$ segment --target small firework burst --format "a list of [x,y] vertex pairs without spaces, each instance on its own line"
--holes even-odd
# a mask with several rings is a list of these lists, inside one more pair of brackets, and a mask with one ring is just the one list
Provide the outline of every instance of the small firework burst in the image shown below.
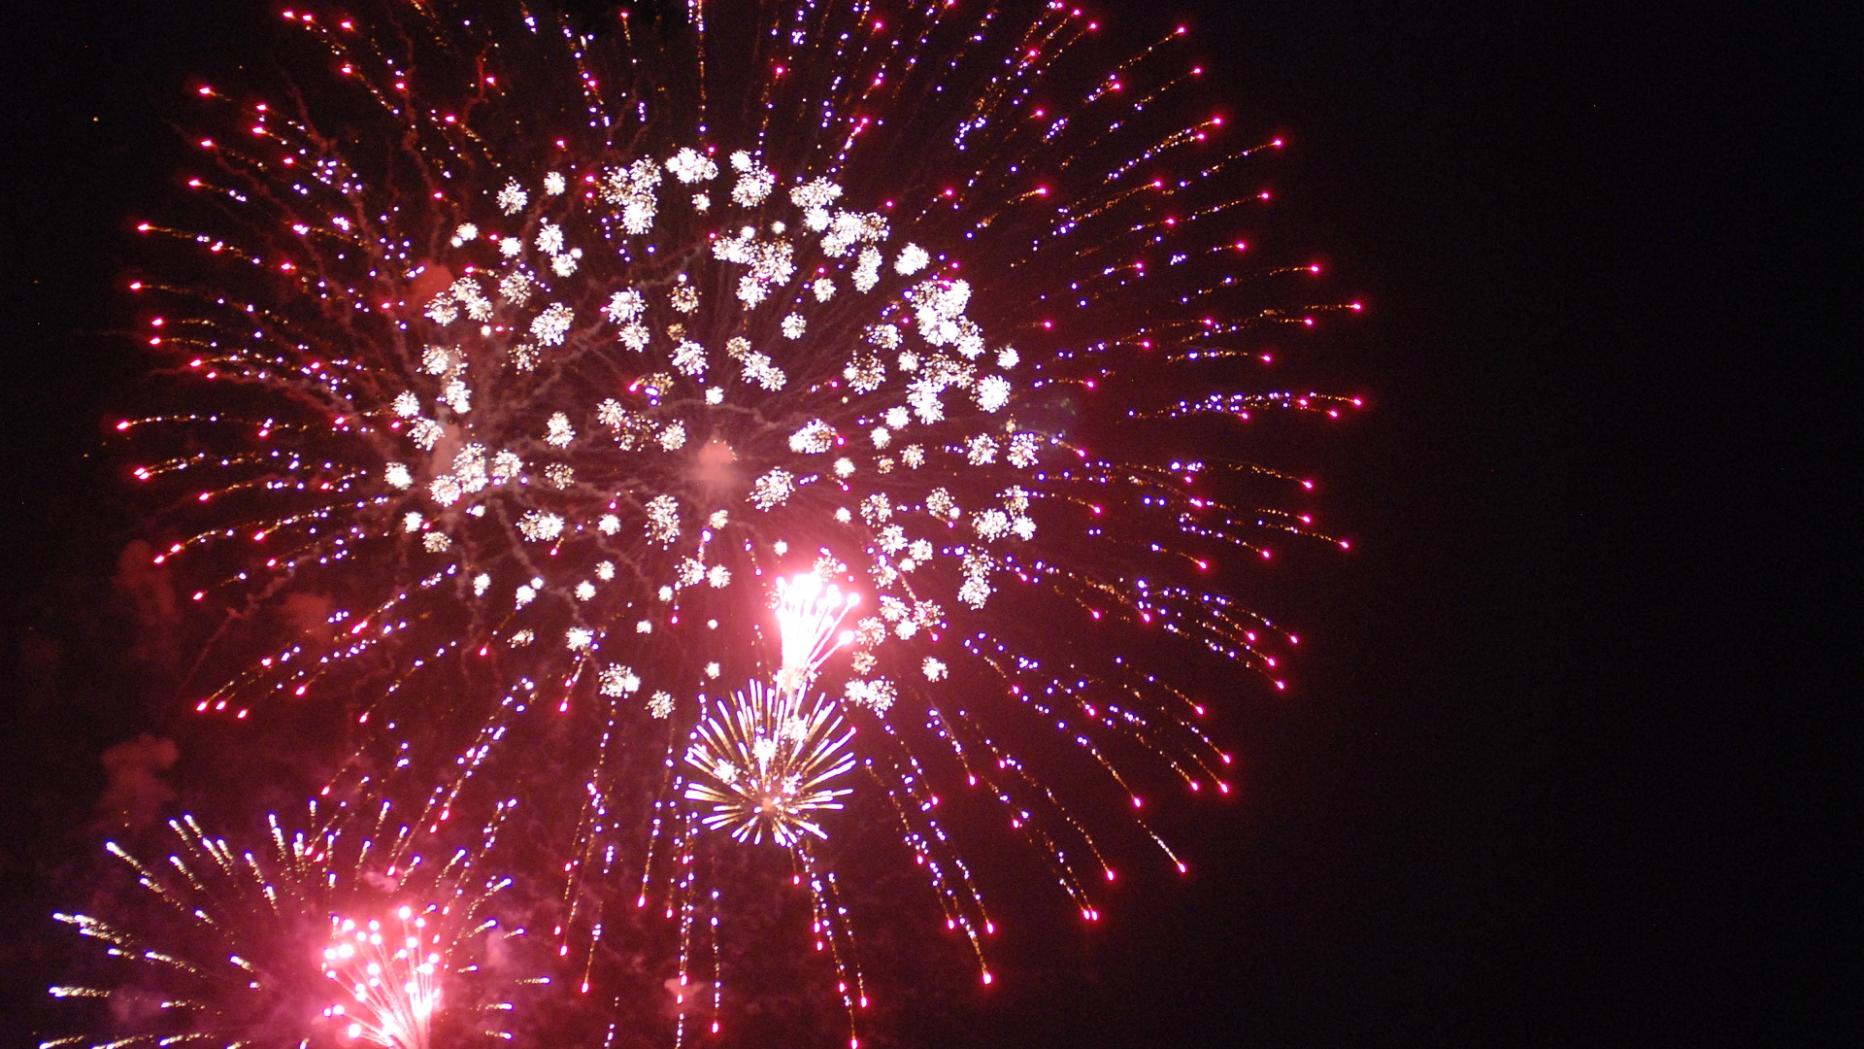
[[[1328,314],[1359,308],[1295,290],[1320,268],[1251,245],[1271,198],[1252,171],[1281,138],[1240,139],[1204,96],[1183,29],[1109,56],[1094,18],[1060,3],[767,4],[746,32],[713,33],[698,2],[681,25],[590,34],[533,10],[432,1],[358,18],[287,12],[339,85],[285,105],[201,86],[221,130],[200,136],[204,173],[189,184],[219,212],[137,227],[181,252],[188,279],[143,279],[150,347],[187,378],[179,408],[119,424],[146,459],[133,475],[176,496],[155,557],[220,624],[189,697],[202,715],[247,718],[280,701],[339,696],[357,746],[332,788],[408,800],[421,827],[494,825],[516,781],[565,814],[536,874],[561,879],[572,910],[555,947],[589,973],[618,899],[677,921],[681,987],[709,943],[717,996],[720,905],[697,860],[719,837],[787,846],[801,866],[850,1016],[866,1002],[831,872],[813,851],[850,790],[854,764],[889,816],[845,831],[890,838],[982,961],[994,925],[962,856],[963,832],[940,823],[939,793],[972,792],[1033,848],[1088,922],[1113,868],[1103,826],[1185,868],[1144,814],[1147,784],[1225,795],[1231,759],[1200,723],[1242,667],[1276,690],[1296,636],[1234,596],[1282,542],[1344,543],[1317,526],[1306,479],[1251,461],[1215,428],[1274,414],[1334,419],[1360,402],[1261,374]],[[280,609],[301,594],[324,613],[307,626]],[[1128,819],[1095,822],[1076,806],[1109,799]],[[718,682],[750,683],[721,701]]]
[[[454,1045],[503,1039],[513,991],[522,983],[547,983],[486,965],[493,943],[523,934],[493,917],[494,898],[511,880],[484,873],[466,848],[438,862],[421,855],[384,805],[371,817],[320,818],[314,807],[304,830],[291,830],[271,816],[265,846],[246,851],[204,831],[191,815],[170,822],[174,853],[147,863],[112,841],[106,850],[133,870],[149,909],[121,918],[59,913],[56,918],[99,945],[118,971],[111,982],[51,987],[55,998],[111,1000],[108,1031],[48,1039],[41,1048],[163,1046],[205,1042],[270,1049],[304,1046],[330,1032],[393,1049],[428,1049],[443,1030]],[[391,921],[343,918],[344,913],[392,913]]]
[[719,703],[695,728],[684,760],[694,771],[683,796],[699,806],[703,827],[727,831],[735,840],[756,844],[767,840],[786,847],[798,845],[806,835],[826,838],[820,822],[825,813],[840,810],[851,789],[839,784],[855,763],[847,747],[855,735],[833,701],[794,690],[769,689],[754,681],[746,689]]
[[395,1049],[427,1049],[432,1043],[432,1023],[441,1005],[446,945],[435,921],[403,904],[390,922],[332,915],[331,944],[324,951],[323,972],[337,988],[337,999],[323,1013],[343,1027],[345,1037]]

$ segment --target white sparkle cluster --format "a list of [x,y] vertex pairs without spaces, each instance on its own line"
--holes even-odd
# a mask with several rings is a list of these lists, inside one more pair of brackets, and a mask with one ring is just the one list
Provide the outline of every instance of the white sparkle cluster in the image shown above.
[[[807,515],[803,528],[840,536],[814,553],[817,571],[847,579],[849,559],[874,594],[874,611],[851,630],[848,677],[833,702],[884,716],[901,698],[893,679],[880,674],[887,643],[925,644],[947,624],[941,600],[980,610],[1006,560],[996,549],[1034,535],[1027,492],[1002,476],[1036,467],[1049,439],[1019,428],[1012,412],[1017,351],[1005,345],[987,354],[984,329],[968,315],[974,289],[950,274],[946,257],[913,242],[890,251],[887,216],[845,206],[843,187],[826,178],[802,176],[778,193],[782,177],[745,151],[720,164],[709,151],[683,146],[666,156],[619,162],[590,177],[592,192],[572,195],[562,173],[505,183],[486,210],[454,225],[452,272],[463,272],[423,306],[430,331],[414,383],[380,411],[411,447],[378,474],[408,535],[424,557],[463,559],[480,544],[461,544],[464,529],[502,527],[550,550],[534,569],[463,563],[473,596],[512,595],[520,616],[503,635],[514,646],[555,635],[579,658],[598,659],[611,631],[596,628],[617,563],[636,565],[664,603],[690,588],[728,589],[734,578],[763,574],[732,559],[762,543],[767,557],[788,554],[785,542],[760,538],[783,515]],[[732,498],[767,516],[731,517],[728,505],[702,505],[703,494],[665,479],[719,427],[714,411],[785,421],[778,439],[793,459],[759,462]],[[622,243],[647,254],[689,192],[696,215],[716,210],[707,186],[725,176],[730,185],[718,208],[740,211],[671,277],[601,270],[573,241]],[[675,693],[618,662],[597,662],[598,691],[613,699],[645,692],[652,716],[671,716]],[[590,359],[634,382],[597,388],[580,404],[571,398]],[[524,609],[568,602],[578,619],[547,632],[523,621]],[[946,661],[919,649],[898,666],[933,684],[947,678]],[[751,545],[707,547],[727,525],[745,529]],[[710,345],[706,332],[731,331],[708,311],[736,312],[735,332]],[[662,620],[634,611],[624,620],[646,635]],[[631,471],[629,457],[668,457],[667,466]],[[757,764],[742,754],[724,762],[740,777]],[[512,389],[549,398],[528,406]],[[663,182],[688,188],[662,199]],[[644,538],[652,555],[630,552]]]

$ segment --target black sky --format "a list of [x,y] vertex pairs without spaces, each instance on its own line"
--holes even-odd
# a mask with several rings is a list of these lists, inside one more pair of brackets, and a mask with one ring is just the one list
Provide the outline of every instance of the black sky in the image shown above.
[[[1250,718],[1245,793],[1190,848],[1198,875],[1183,885],[1155,876],[1115,897],[1097,940],[1060,945],[1057,972],[965,1013],[994,1032],[969,1043],[1038,1046],[1695,1044],[1780,1038],[1859,956],[1855,905],[1808,926],[1777,915],[1761,874],[1788,854],[1832,867],[1857,826],[1858,792],[1762,753],[1753,703],[1804,710],[1805,697],[1749,692],[1735,680],[1770,645],[1698,589],[1732,590],[1754,565],[1732,527],[1784,465],[1727,440],[1742,406],[1707,379],[1739,351],[1773,356],[1753,387],[1810,377],[1787,348],[1809,336],[1796,302],[1856,305],[1856,292],[1758,261],[1785,241],[1777,191],[1747,191],[1762,137],[1784,142],[1815,121],[1800,104],[1836,66],[1837,35],[1639,10],[1510,5],[1181,3],[1239,116],[1286,130],[1293,144],[1274,176],[1288,223],[1371,308],[1323,350],[1373,410],[1310,446],[1327,514],[1357,539],[1356,553],[1304,578],[1290,617],[1305,626],[1300,698]],[[195,4],[38,7],[9,29],[5,241],[5,530],[5,824],[0,982],[21,996],[0,1026],[44,1017],[39,990],[70,954],[46,915],[89,864],[102,749],[162,726],[156,704],[111,656],[129,637],[111,578],[136,520],[118,464],[101,455],[102,422],[133,402],[137,364],[118,283],[136,255],[127,227],[169,194],[170,117],[190,74],[268,61],[243,38],[255,18]],[[1799,790],[1829,806],[1844,830],[1832,845],[1793,842]],[[1767,977],[1820,951],[1841,964],[1781,991]],[[1833,166],[1806,157],[1795,184],[1815,194]],[[1794,44],[1792,71],[1755,75],[1778,42]],[[1707,478],[1739,478],[1739,496],[1699,492]],[[1787,883],[1808,895],[1822,882],[1811,873]],[[1807,581],[1811,601],[1843,583]]]

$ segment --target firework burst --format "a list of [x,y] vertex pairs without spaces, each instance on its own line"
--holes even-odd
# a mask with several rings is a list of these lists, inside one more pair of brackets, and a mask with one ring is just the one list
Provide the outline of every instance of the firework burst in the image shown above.
[[[1356,303],[1299,305],[1317,265],[1255,261],[1254,232],[1271,195],[1250,184],[1253,158],[1282,141],[1240,142],[1206,102],[1182,28],[1108,62],[1098,21],[1062,4],[955,6],[942,0],[883,14],[868,4],[774,6],[728,24],[695,2],[683,25],[640,32],[626,14],[595,31],[517,7],[467,15],[445,3],[397,6],[373,24],[296,9],[285,20],[317,44],[332,85],[288,106],[200,85],[223,131],[200,137],[201,174],[188,180],[218,217],[138,227],[179,247],[193,281],[148,278],[149,344],[187,378],[189,407],[119,425],[155,455],[135,476],[189,493],[156,557],[223,626],[202,661],[198,712],[241,719],[272,704],[340,697],[358,742],[342,788],[415,799],[422,826],[485,819],[546,753],[570,814],[551,866],[566,875],[558,953],[582,958],[584,991],[614,898],[658,903],[679,928],[681,986],[708,946],[717,990],[718,893],[706,886],[704,857],[718,839],[788,845],[851,1013],[867,1003],[834,875],[811,849],[864,788],[890,816],[849,832],[891,834],[978,956],[996,924],[940,811],[941,790],[973,792],[1038,853],[1088,921],[1113,870],[1098,836],[1065,800],[1097,776],[1172,865],[1185,865],[1144,819],[1143,781],[1227,794],[1230,757],[1200,728],[1220,666],[1243,666],[1280,690],[1279,660],[1298,640],[1218,583],[1259,567],[1280,539],[1333,541],[1297,503],[1312,483],[1234,456],[1201,456],[1212,416],[1240,425],[1269,412],[1334,417],[1358,401],[1300,389],[1250,388],[1280,340]],[[295,594],[321,609],[308,629],[277,614]],[[1024,758],[1034,735],[1057,737],[1068,757]],[[323,131],[332,112],[362,132]]]
[[[103,948],[115,974],[108,982],[52,987],[54,997],[110,1002],[109,1032],[48,1039],[40,1047],[134,1047],[215,1043],[269,1049],[361,1042],[398,1049],[425,1049],[441,1029],[464,1045],[478,1039],[502,1039],[512,991],[529,979],[510,978],[486,963],[522,930],[503,927],[491,913],[496,896],[511,879],[484,875],[466,848],[438,864],[421,856],[385,804],[370,818],[319,819],[314,807],[306,830],[292,831],[270,816],[265,848],[245,852],[204,831],[191,815],[169,823],[175,851],[158,862],[144,862],[113,841],[106,850],[132,870],[149,908],[126,919],[60,913],[56,918]],[[342,916],[370,912],[392,915],[387,921]]]
[[696,726],[685,760],[697,773],[683,796],[701,806],[700,824],[709,829],[725,829],[737,841],[754,843],[767,839],[783,847],[798,845],[805,834],[826,838],[818,819],[843,807],[840,799],[851,793],[851,788],[832,785],[855,765],[847,747],[855,732],[846,726],[836,704],[821,698],[768,690],[755,681],[747,690],[723,701]]
[[332,916],[331,945],[324,950],[323,973],[337,986],[339,1000],[326,1008],[324,1015],[343,1025],[345,1036],[396,1049],[425,1049],[432,1044],[432,1022],[441,1004],[443,967],[442,938],[426,916],[405,905],[397,909],[392,923],[386,926],[382,920]]

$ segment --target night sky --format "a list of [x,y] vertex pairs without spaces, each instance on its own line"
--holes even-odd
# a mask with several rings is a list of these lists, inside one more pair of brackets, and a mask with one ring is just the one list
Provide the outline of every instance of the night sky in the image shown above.
[[[1738,235],[1705,255],[1696,238],[1748,223],[1762,205],[1718,183],[1754,155],[1725,125],[1791,131],[1808,121],[1793,96],[1835,61],[1837,42],[1809,34],[1778,91],[1744,89],[1746,25],[1680,27],[1656,12],[1291,2],[1181,3],[1239,120],[1286,132],[1292,146],[1273,168],[1281,229],[1316,253],[1369,310],[1317,339],[1329,373],[1372,408],[1297,448],[1324,488],[1319,504],[1356,549],[1292,568],[1277,616],[1300,625],[1304,643],[1290,698],[1245,694],[1228,728],[1245,770],[1237,803],[1197,808],[1189,880],[1139,872],[1106,902],[1099,931],[1019,948],[1002,987],[981,995],[962,967],[925,976],[949,982],[951,1044],[1046,1046],[1691,1044],[1780,1034],[1836,975],[1775,991],[1759,976],[1798,952],[1842,950],[1856,984],[1857,907],[1814,927],[1774,919],[1746,888],[1779,853],[1749,835],[1795,826],[1794,792],[1824,792],[1855,839],[1859,798],[1802,768],[1751,792],[1734,784],[1783,771],[1759,750],[1755,713],[1730,716],[1736,664],[1769,647],[1758,635],[1718,644],[1730,619],[1690,594],[1743,556],[1722,522],[1743,511],[1692,494],[1702,470],[1737,472],[1714,437],[1737,413],[1701,376],[1737,343],[1782,345],[1803,336],[1778,269],[1744,269],[1760,248]],[[76,953],[49,911],[88,905],[100,875],[97,824],[104,748],[170,728],[175,697],[148,683],[121,654],[137,644],[137,587],[117,570],[138,514],[122,462],[105,450],[105,422],[134,407],[140,366],[122,282],[139,256],[129,227],[170,199],[187,76],[263,76],[276,35],[256,31],[265,9],[83,3],[9,16],[5,242],[5,529],[5,832],[0,844],[1,1027],[32,1031],[61,1014],[41,992]],[[217,758],[185,747],[172,778],[185,795],[190,766]],[[1755,384],[1801,380],[1783,360]],[[1742,302],[1767,305],[1772,324],[1748,321]],[[1712,290],[1739,273],[1742,303]],[[1781,479],[1762,464],[1743,483]]]

